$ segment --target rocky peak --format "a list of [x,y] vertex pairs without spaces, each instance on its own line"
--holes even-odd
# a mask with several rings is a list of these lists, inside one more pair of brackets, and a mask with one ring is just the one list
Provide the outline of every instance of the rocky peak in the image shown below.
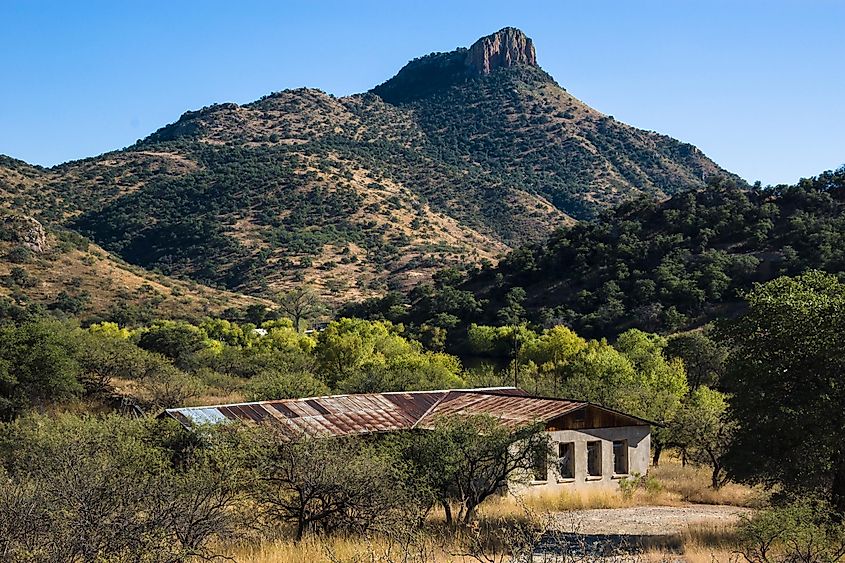
[[480,74],[488,74],[498,68],[508,67],[523,64],[537,67],[536,55],[532,40],[525,35],[521,30],[511,27],[507,27],[495,33],[478,40],[469,48],[466,63],[471,69]]

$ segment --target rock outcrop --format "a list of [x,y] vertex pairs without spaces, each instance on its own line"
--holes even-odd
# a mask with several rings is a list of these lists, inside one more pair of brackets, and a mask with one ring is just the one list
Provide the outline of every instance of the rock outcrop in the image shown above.
[[477,40],[469,49],[466,63],[474,72],[486,75],[498,68],[510,67],[521,64],[537,67],[536,54],[532,40],[525,35],[521,30],[511,27],[507,27],[495,33]]
[[21,215],[6,215],[2,220],[0,227],[4,239],[19,243],[23,246],[37,253],[43,253],[48,249],[46,232],[41,223],[32,217]]

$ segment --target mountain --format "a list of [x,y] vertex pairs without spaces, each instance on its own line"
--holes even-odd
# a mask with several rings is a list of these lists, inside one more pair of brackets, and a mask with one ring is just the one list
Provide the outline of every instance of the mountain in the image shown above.
[[157,275],[126,263],[72,231],[46,228],[35,218],[3,210],[0,214],[0,318],[24,316],[32,307],[56,310],[90,321],[105,320],[118,321],[122,324],[136,324],[158,318],[178,318],[197,319],[207,315],[220,315],[229,308],[243,310],[254,304],[268,304],[260,300]]
[[367,93],[339,98],[311,89],[286,90],[245,105],[220,104],[193,111],[124,150],[44,169],[9,159],[0,162],[0,179],[3,205],[77,231],[131,263],[171,275],[250,293],[265,293],[300,284],[311,284],[330,301],[344,302],[413,286],[445,266],[492,261],[517,245],[538,241],[558,227],[598,216],[599,211],[642,193],[656,198],[703,186],[707,177],[732,177],[690,144],[624,125],[576,100],[539,67],[533,42],[519,30],[506,28],[463,49],[430,55],[410,62],[392,78]]
[[[734,315],[740,310],[743,292],[750,290],[755,282],[764,282],[780,275],[796,275],[815,268],[845,276],[845,167],[789,186],[743,189],[729,182],[715,183],[705,188],[681,193],[661,202],[643,197],[606,212],[598,222],[583,222],[571,228],[558,230],[545,241],[515,250],[494,267],[476,269],[466,280],[452,272],[438,275],[433,286],[415,291],[409,307],[396,294],[358,306],[346,313],[367,317],[383,317],[417,326],[465,327],[472,322],[488,324],[516,323],[526,320],[546,327],[564,323],[585,336],[612,338],[630,327],[666,333],[695,327],[716,318]],[[452,332],[460,339],[460,328]]]

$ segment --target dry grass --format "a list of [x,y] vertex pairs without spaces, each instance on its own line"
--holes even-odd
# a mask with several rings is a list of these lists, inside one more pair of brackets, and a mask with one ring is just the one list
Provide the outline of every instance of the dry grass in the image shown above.
[[[717,491],[710,489],[708,469],[682,465],[676,457],[667,454],[659,467],[650,470],[651,485],[637,489],[631,496],[625,496],[617,489],[586,491],[529,491],[520,497],[496,497],[488,500],[479,509],[480,527],[495,530],[497,523],[515,522],[527,518],[526,513],[539,514],[601,508],[622,508],[640,506],[682,506],[689,503],[717,504],[758,508],[766,502],[766,496],[761,490],[731,483]],[[368,539],[358,537],[309,538],[299,544],[283,539],[252,545],[233,546],[226,554],[238,561],[248,563],[268,562],[273,563],[315,562],[320,563],[388,561],[391,548],[397,549],[384,538]],[[718,524],[692,524],[679,534],[643,539],[644,554],[635,560],[643,562],[736,563],[737,533],[732,525]],[[425,561],[462,563],[478,559],[458,555],[460,540],[453,532],[446,529],[442,512],[434,510],[420,545],[426,552]],[[401,561],[401,556],[391,559]],[[490,546],[496,543],[490,538]]]
[[[297,543],[290,540],[278,540],[257,545],[243,546],[235,546],[224,554],[241,563],[301,563],[305,562],[324,563],[373,563],[381,561],[404,561],[401,547],[383,538],[366,539],[359,537],[321,537],[307,539]],[[462,563],[478,560],[454,554],[457,550],[453,541],[444,542],[434,532],[412,549],[417,558],[409,558],[410,561],[424,560],[436,563]]]
[[480,514],[492,517],[518,514],[523,509],[523,505],[536,512],[560,512],[577,510],[619,508],[638,506],[682,506],[688,503],[736,506],[757,508],[766,504],[768,495],[761,489],[730,483],[717,490],[711,489],[709,470],[703,467],[683,466],[677,457],[666,454],[659,467],[651,468],[645,484],[626,496],[617,488],[574,491],[565,489],[556,491],[527,489],[520,497],[496,497],[488,500],[480,508]]
[[634,506],[638,503],[643,504],[655,504],[641,502],[637,496],[632,499],[625,499],[617,490],[598,490],[594,491],[540,491],[534,492],[528,491],[525,495],[497,497],[487,500],[479,509],[479,515],[490,518],[512,517],[523,512],[525,508],[537,513],[550,512],[561,512],[588,509],[603,508],[620,508]]
[[[403,554],[398,545],[383,538],[367,539],[359,537],[332,537],[328,538],[310,538],[298,543],[288,540],[278,540],[257,545],[232,547],[225,554],[240,563],[296,563],[303,562],[326,563],[373,563],[379,561],[403,561]],[[736,563],[736,532],[730,526],[692,525],[683,534],[660,537],[644,541],[644,552],[630,560],[645,563],[685,562],[690,563]],[[430,561],[434,563],[467,563],[479,559],[460,554],[459,543],[455,537],[442,535],[442,530],[431,529],[416,549],[423,551],[412,553],[418,558],[410,557],[409,561]],[[573,558],[566,561],[578,561]]]
[[674,561],[680,555],[685,563],[732,563],[737,561],[736,551],[738,544],[737,534],[734,526],[703,524],[690,525],[682,534],[662,538],[653,545],[647,546],[644,556],[645,561],[656,562]]
[[717,490],[710,488],[710,470],[704,467],[683,466],[676,457],[666,456],[659,466],[651,469],[649,474],[661,487],[664,494],[681,502],[758,508],[766,504],[768,500],[768,495],[763,489],[733,483],[729,483]]

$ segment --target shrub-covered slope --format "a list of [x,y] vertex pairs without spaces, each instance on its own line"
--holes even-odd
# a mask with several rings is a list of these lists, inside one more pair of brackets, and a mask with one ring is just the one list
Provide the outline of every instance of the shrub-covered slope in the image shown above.
[[526,319],[546,326],[565,323],[584,335],[612,337],[631,326],[650,331],[670,332],[736,312],[743,293],[755,282],[767,281],[781,274],[795,275],[811,268],[845,274],[845,167],[790,186],[744,189],[724,183],[676,195],[662,203],[644,197],[605,213],[598,222],[584,223],[555,232],[547,241],[517,249],[494,267],[477,270],[465,282],[441,273],[435,286],[416,291],[412,310],[405,315],[395,302],[370,303],[362,309],[363,315],[380,316],[432,325],[456,322],[511,323]]
[[596,211],[640,193],[656,196],[702,186],[705,177],[728,175],[693,146],[621,124],[571,97],[538,67],[531,42],[519,30],[505,29],[466,48],[413,61],[394,78],[369,93],[339,99],[310,88],[280,92],[246,105],[222,104],[191,112],[127,149],[44,170],[15,161],[0,161],[0,194],[5,205],[75,229],[131,263],[204,282],[255,293],[308,283],[337,303],[413,286],[443,266],[492,260],[517,245],[540,240],[557,227],[596,215]]

